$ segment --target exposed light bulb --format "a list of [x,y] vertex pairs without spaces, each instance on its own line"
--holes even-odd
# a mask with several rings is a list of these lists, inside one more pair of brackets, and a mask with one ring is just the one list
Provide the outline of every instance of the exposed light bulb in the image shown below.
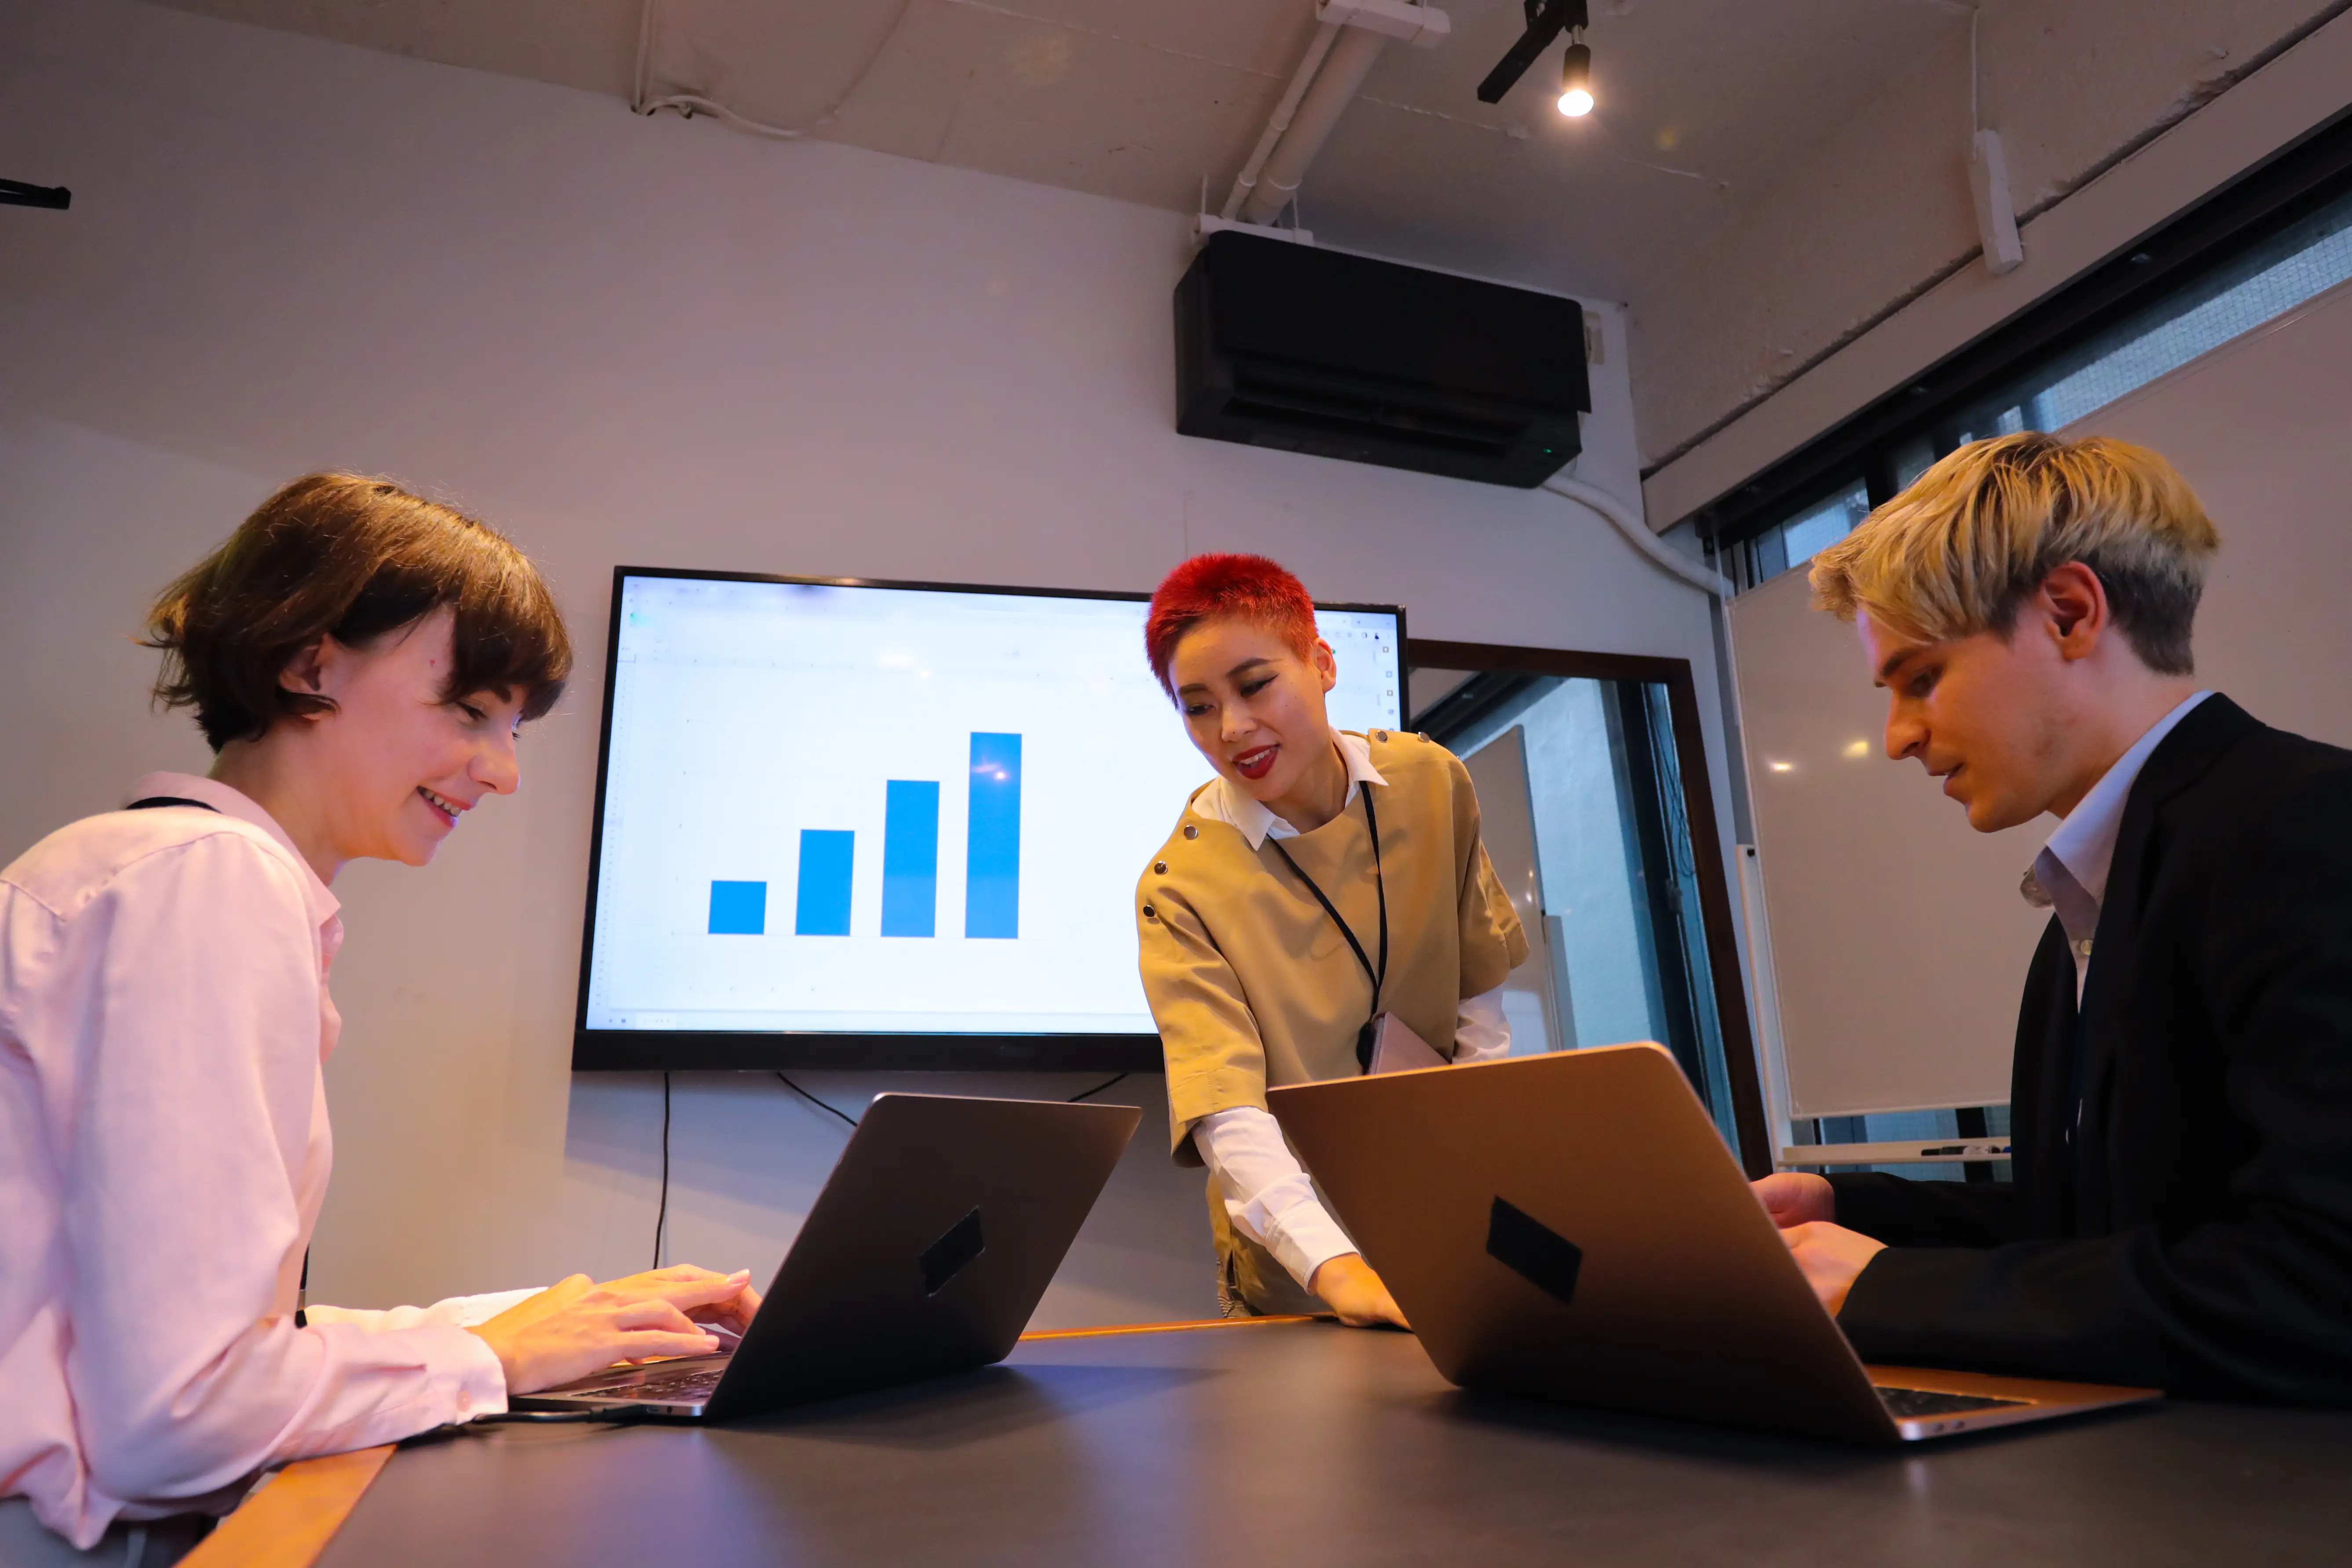
[[1590,113],[1595,102],[1591,88],[1591,48],[1580,41],[1571,44],[1564,54],[1561,79],[1562,91],[1557,101],[1559,111],[1566,117],[1578,118]]

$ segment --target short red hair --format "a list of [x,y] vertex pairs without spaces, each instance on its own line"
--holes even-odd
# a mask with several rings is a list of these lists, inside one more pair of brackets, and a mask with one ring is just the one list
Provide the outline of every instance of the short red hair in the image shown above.
[[1204,621],[1225,617],[1245,618],[1276,630],[1301,658],[1310,657],[1318,633],[1313,600],[1299,579],[1275,561],[1255,554],[1221,553],[1192,556],[1166,575],[1151,599],[1145,634],[1147,655],[1154,675],[1173,699],[1171,668],[1175,647],[1185,634]]

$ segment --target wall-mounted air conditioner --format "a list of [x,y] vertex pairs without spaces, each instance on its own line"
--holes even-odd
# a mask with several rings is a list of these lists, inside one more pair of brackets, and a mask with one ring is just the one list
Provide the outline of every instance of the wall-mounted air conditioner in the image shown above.
[[1590,409],[1581,307],[1576,300],[1228,230],[1211,234],[1176,289],[1178,429],[1185,434],[1525,488],[1536,487],[1576,457],[1580,448],[1578,416]]

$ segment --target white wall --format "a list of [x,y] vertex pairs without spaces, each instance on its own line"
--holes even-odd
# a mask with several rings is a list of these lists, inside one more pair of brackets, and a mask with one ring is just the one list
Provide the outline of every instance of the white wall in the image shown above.
[[[1718,711],[1705,600],[1643,564],[1598,521],[1556,498],[1182,438],[1173,434],[1170,291],[1187,257],[1177,216],[820,143],[778,146],[699,122],[635,121],[611,100],[110,0],[0,10],[0,140],[10,176],[75,187],[70,214],[0,208],[0,857],[76,815],[109,806],[142,770],[205,761],[187,721],[147,711],[152,657],[130,644],[146,598],[284,479],[325,465],[385,472],[453,500],[514,532],[554,580],[584,653],[572,698],[526,740],[524,792],[471,819],[427,872],[363,864],[341,879],[350,938],[333,979],[347,1028],[330,1071],[340,1164],[315,1255],[318,1295],[361,1305],[644,1266],[652,1233],[661,1092],[652,1078],[572,1078],[568,1067],[610,567],[618,563],[1140,590],[1192,550],[1251,546],[1289,562],[1323,596],[1406,603],[1418,635],[1688,657],[1707,713]],[[672,1256],[772,1268],[838,1149],[840,1130],[764,1078],[679,1080]],[[1200,1178],[1169,1166],[1159,1080],[1139,1077],[1111,1093],[1147,1107],[1145,1127],[1045,1308],[1053,1324],[1197,1315],[1212,1309]],[[1613,314],[1581,476],[1633,498],[1635,462],[1622,323]],[[1086,1079],[923,1079],[919,1085],[1069,1094]],[[805,1082],[854,1109],[881,1079],[812,1073]]]
[[[1979,241],[1966,174],[1970,110],[1968,17],[1948,5],[1953,16],[1942,47],[1886,82],[1880,94],[1743,206],[1670,271],[1634,295],[1638,405],[1645,459],[1661,463],[1725,416],[1790,381],[1822,355],[1976,254]],[[2236,88],[2248,68],[2317,17],[2344,9],[2340,0],[1982,0],[1979,38],[1981,122],[2002,134],[2016,212],[2023,218],[2064,199],[2121,151]],[[2027,236],[2027,269],[2045,288],[2061,281]],[[2189,182],[2176,190],[2165,212],[2202,196],[2208,186]],[[1875,394],[1924,366],[1895,369]],[[1937,347],[1937,356],[1961,346],[1958,337]]]

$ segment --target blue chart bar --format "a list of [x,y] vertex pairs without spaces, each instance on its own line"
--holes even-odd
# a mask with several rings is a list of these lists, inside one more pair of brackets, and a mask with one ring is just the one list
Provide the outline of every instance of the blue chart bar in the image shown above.
[[881,931],[884,937],[930,937],[935,936],[940,786],[939,783],[893,780],[887,783]]
[[766,882],[715,880],[710,885],[709,929],[709,934],[764,934]]
[[976,732],[972,734],[967,854],[966,937],[1012,939],[1018,937],[1021,773],[1022,737],[1018,734]]
[[854,835],[853,831],[804,829],[801,832],[794,934],[845,936],[849,934]]

